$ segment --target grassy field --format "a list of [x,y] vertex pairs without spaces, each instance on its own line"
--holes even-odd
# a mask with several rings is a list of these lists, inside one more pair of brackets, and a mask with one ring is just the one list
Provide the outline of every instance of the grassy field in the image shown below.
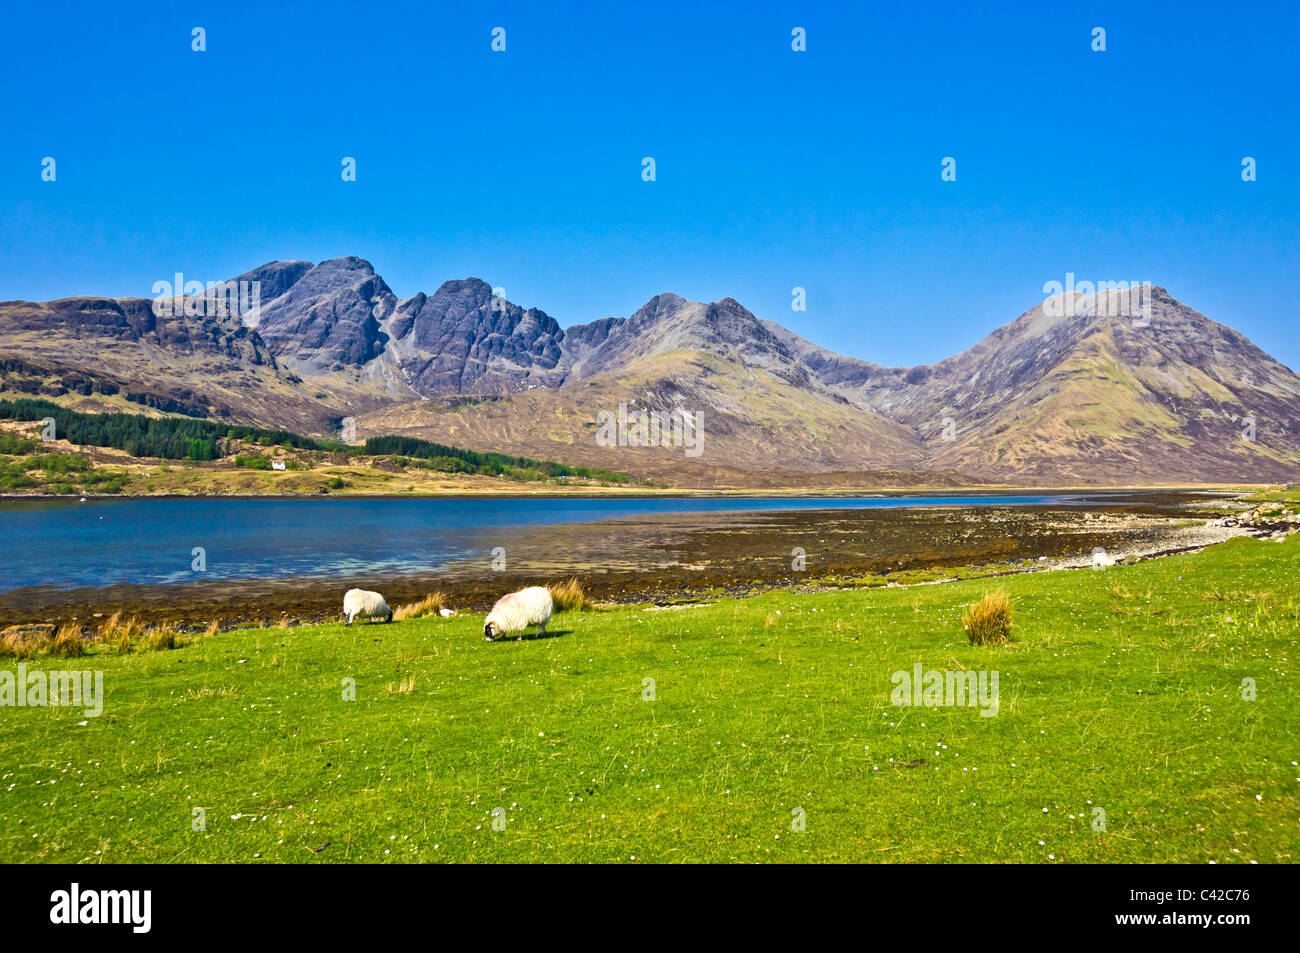
[[[800,595],[782,593],[675,610],[627,608],[561,614],[544,640],[485,643],[481,616],[220,633],[173,650],[27,661],[28,667],[103,669],[106,699],[100,718],[67,708],[0,708],[0,860],[77,862],[732,861],[1295,862],[1300,841],[1300,695],[1291,660],[1300,634],[1300,535],[1281,543],[1239,539],[1203,552],[1108,569],[1028,574],[997,580],[1015,602],[1014,643],[972,648],[961,630],[961,609],[990,589],[990,581]],[[924,669],[998,671],[999,713],[983,718],[978,707],[895,707],[890,701],[892,672]],[[1254,679],[1256,700],[1243,699],[1243,679]],[[356,701],[345,700],[344,679],[355,679]]]

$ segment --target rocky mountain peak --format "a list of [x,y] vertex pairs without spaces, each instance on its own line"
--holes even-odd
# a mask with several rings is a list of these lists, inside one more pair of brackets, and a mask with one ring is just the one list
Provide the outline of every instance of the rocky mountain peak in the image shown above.
[[423,397],[441,394],[505,394],[530,386],[559,386],[565,375],[560,367],[562,331],[557,321],[538,308],[524,308],[494,294],[492,286],[477,277],[445,281],[432,295],[419,294],[398,304],[387,328],[400,352],[406,378],[412,388]]
[[269,300],[264,289],[259,312],[245,316],[246,323],[256,327],[269,348],[289,366],[304,372],[342,369],[347,366],[360,366],[381,355],[387,338],[380,325],[396,306],[396,297],[370,263],[354,256],[326,260],[308,269],[281,294]]

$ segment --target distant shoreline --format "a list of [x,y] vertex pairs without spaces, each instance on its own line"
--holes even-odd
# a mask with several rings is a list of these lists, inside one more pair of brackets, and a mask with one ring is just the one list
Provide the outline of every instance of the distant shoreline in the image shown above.
[[89,501],[192,500],[312,500],[418,500],[473,499],[487,497],[502,499],[618,499],[629,497],[680,498],[788,498],[797,499],[899,498],[936,495],[960,497],[995,496],[1008,494],[1089,496],[1123,493],[1163,493],[1180,492],[1211,493],[1229,496],[1261,491],[1277,485],[1268,483],[1233,485],[1177,483],[1092,486],[981,485],[968,487],[934,486],[882,487],[807,490],[803,488],[754,489],[677,488],[665,489],[634,487],[621,490],[602,488],[586,492],[574,490],[540,490],[532,492],[486,489],[481,491],[437,493],[332,493],[328,494],[258,493],[249,494],[221,493],[94,494],[0,493],[0,502],[43,501],[79,502],[82,497]]

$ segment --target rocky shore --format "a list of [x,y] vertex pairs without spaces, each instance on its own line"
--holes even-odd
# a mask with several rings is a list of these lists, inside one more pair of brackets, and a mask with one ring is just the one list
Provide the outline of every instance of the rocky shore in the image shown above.
[[810,589],[910,584],[954,578],[1128,563],[1200,548],[1240,535],[1279,539],[1300,530],[1293,504],[1267,503],[1243,509],[1243,501],[1201,493],[1132,494],[1087,504],[793,511],[659,515],[524,529],[510,543],[510,572],[493,572],[488,565],[470,561],[443,572],[378,577],[364,574],[337,579],[242,580],[83,589],[31,587],[0,594],[0,634],[47,633],[61,624],[77,625],[88,639],[115,613],[184,631],[256,625],[296,625],[337,619],[343,591],[353,586],[378,590],[395,606],[441,590],[453,606],[483,612],[500,594],[514,587],[575,576],[597,602],[670,604],[694,599],[744,595],[770,588]]

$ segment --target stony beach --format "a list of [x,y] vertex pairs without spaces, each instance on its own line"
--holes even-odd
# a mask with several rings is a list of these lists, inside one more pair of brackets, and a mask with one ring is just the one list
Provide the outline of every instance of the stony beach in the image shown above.
[[1107,564],[1197,549],[1237,535],[1289,532],[1298,527],[1275,514],[1253,525],[1242,517],[1249,505],[1229,494],[1133,491],[1082,503],[1041,506],[926,507],[858,510],[832,509],[751,513],[669,514],[527,528],[500,539],[485,535],[481,548],[508,547],[507,570],[494,572],[488,559],[464,561],[440,572],[322,579],[306,578],[214,581],[72,589],[29,587],[0,594],[0,626],[77,623],[90,638],[103,621],[118,611],[150,625],[169,624],[185,630],[279,624],[291,626],[337,618],[343,592],[354,586],[382,591],[393,607],[441,590],[458,609],[483,612],[500,594],[521,585],[577,577],[595,602],[668,604],[782,588],[805,590],[940,582],[947,579],[1092,566],[1100,558]]

